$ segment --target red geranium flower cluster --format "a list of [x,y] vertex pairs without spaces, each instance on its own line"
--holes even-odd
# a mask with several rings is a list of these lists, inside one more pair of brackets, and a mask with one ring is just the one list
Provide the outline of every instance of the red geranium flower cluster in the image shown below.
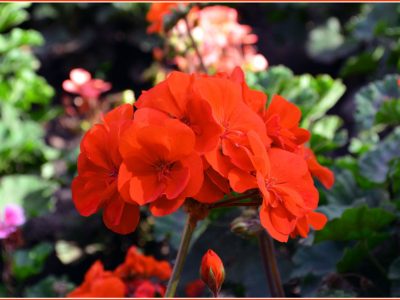
[[124,263],[117,267],[114,272],[109,271],[105,271],[101,261],[96,261],[85,275],[84,282],[77,288],[68,295],[68,297],[76,297],[83,298],[96,297],[100,298],[107,297],[113,297],[118,298],[125,297],[146,298],[159,296],[163,296],[166,288],[163,282],[169,279],[172,270],[170,264],[166,261],[157,261],[151,256],[146,256],[138,252],[135,247],[131,247],[128,252]]
[[268,105],[266,95],[247,86],[242,70],[238,68],[230,75],[222,73],[212,76],[172,72],[167,79],[141,95],[135,105],[136,110],[129,104],[122,105],[106,115],[102,124],[95,125],[84,137],[78,162],[78,176],[73,180],[72,189],[74,202],[80,213],[87,216],[103,208],[103,217],[107,226],[114,231],[125,234],[134,230],[139,220],[139,207],[147,205],[154,216],[162,216],[172,213],[182,206],[188,197],[206,205],[214,203],[233,191],[243,193],[252,190],[258,190],[263,199],[260,211],[261,223],[271,236],[280,241],[287,241],[289,236],[307,236],[310,226],[320,230],[326,222],[326,217],[316,211],[319,196],[312,177],[317,177],[327,188],[333,184],[333,173],[319,164],[309,149],[304,146],[311,136],[307,130],[299,128],[301,113],[296,106],[279,96],[274,96]]

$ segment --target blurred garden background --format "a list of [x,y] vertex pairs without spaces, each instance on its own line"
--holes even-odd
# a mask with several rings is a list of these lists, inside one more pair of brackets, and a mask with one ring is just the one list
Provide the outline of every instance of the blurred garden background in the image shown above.
[[[149,31],[146,17],[151,3],[59,3],[1,3],[0,8],[0,243],[2,252],[0,264],[0,297],[64,297],[83,282],[85,274],[96,261],[101,261],[106,270],[114,270],[123,263],[130,246],[136,246],[141,253],[173,264],[177,252],[185,217],[182,211],[158,219],[143,211],[138,229],[130,235],[119,235],[105,228],[100,213],[87,218],[79,215],[72,203],[70,185],[75,175],[80,141],[84,133],[108,111],[122,103],[133,103],[140,94],[165,78],[170,71],[199,72],[202,67],[191,44],[193,38],[209,74],[221,70],[231,72],[237,64],[244,69],[248,85],[269,95],[279,94],[298,105],[303,113],[301,125],[313,133],[309,145],[321,164],[335,171],[335,184],[329,190],[320,184],[320,211],[328,216],[329,221],[323,230],[311,234],[305,239],[297,238],[285,243],[275,242],[276,253],[286,297],[379,297],[400,296],[400,48],[400,4],[331,4],[283,3],[191,4],[163,19],[164,35]],[[242,208],[224,208],[213,211],[197,228],[178,291],[178,296],[212,296],[198,283],[201,257],[210,248],[219,254],[225,265],[226,277],[220,296],[239,297],[261,297],[270,295],[256,239],[246,224],[250,213]],[[240,33],[229,31],[230,26],[244,31],[243,39],[219,43],[220,39],[211,39],[204,28],[212,25],[219,30],[213,37],[226,34],[241,37]],[[183,35],[181,20],[185,16],[193,30],[193,37]],[[204,12],[198,20],[191,16],[205,10],[218,21],[213,25]],[[166,279],[160,276],[161,286]]]

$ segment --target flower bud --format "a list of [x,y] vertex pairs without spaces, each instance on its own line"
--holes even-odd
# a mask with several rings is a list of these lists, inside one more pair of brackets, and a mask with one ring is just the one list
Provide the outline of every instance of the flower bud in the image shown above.
[[203,256],[200,270],[200,274],[201,278],[208,287],[213,293],[214,297],[218,297],[218,294],[221,288],[223,282],[225,278],[225,272],[223,264],[219,256],[212,250],[208,250],[204,256]]

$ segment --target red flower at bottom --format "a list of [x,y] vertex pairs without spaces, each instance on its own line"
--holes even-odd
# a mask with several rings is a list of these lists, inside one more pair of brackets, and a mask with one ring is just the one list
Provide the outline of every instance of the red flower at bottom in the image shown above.
[[125,285],[121,279],[120,279],[111,272],[105,271],[103,266],[101,262],[97,261],[88,271],[85,276],[84,282],[78,287],[73,291],[67,295],[67,297],[86,298],[120,298],[125,296]]

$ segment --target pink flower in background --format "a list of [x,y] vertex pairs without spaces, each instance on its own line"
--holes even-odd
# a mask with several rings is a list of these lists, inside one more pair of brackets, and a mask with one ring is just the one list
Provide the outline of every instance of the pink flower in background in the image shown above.
[[7,204],[4,209],[4,213],[0,213],[0,239],[4,239],[17,230],[17,228],[25,223],[25,217],[24,212],[22,207],[16,204]]
[[[204,64],[206,68],[219,72],[232,72],[236,66],[241,66],[243,69],[251,71],[261,71],[266,69],[268,65],[267,61],[263,55],[258,53],[254,45],[258,41],[258,37],[253,33],[250,26],[244,25],[238,23],[238,14],[236,10],[229,7],[216,5],[207,7],[200,9],[196,7],[191,10],[188,16],[192,35],[196,43]],[[200,62],[194,51],[186,51],[187,45],[190,45],[188,38],[186,25],[183,19],[173,28],[170,40],[175,50],[178,54],[175,61],[179,68],[186,72],[193,72],[199,70]]]
[[100,79],[93,79],[90,73],[84,69],[80,68],[77,68],[70,71],[70,79],[64,81],[62,85],[63,89],[67,92],[80,95],[83,99],[97,99],[103,93],[111,89],[111,84]]

